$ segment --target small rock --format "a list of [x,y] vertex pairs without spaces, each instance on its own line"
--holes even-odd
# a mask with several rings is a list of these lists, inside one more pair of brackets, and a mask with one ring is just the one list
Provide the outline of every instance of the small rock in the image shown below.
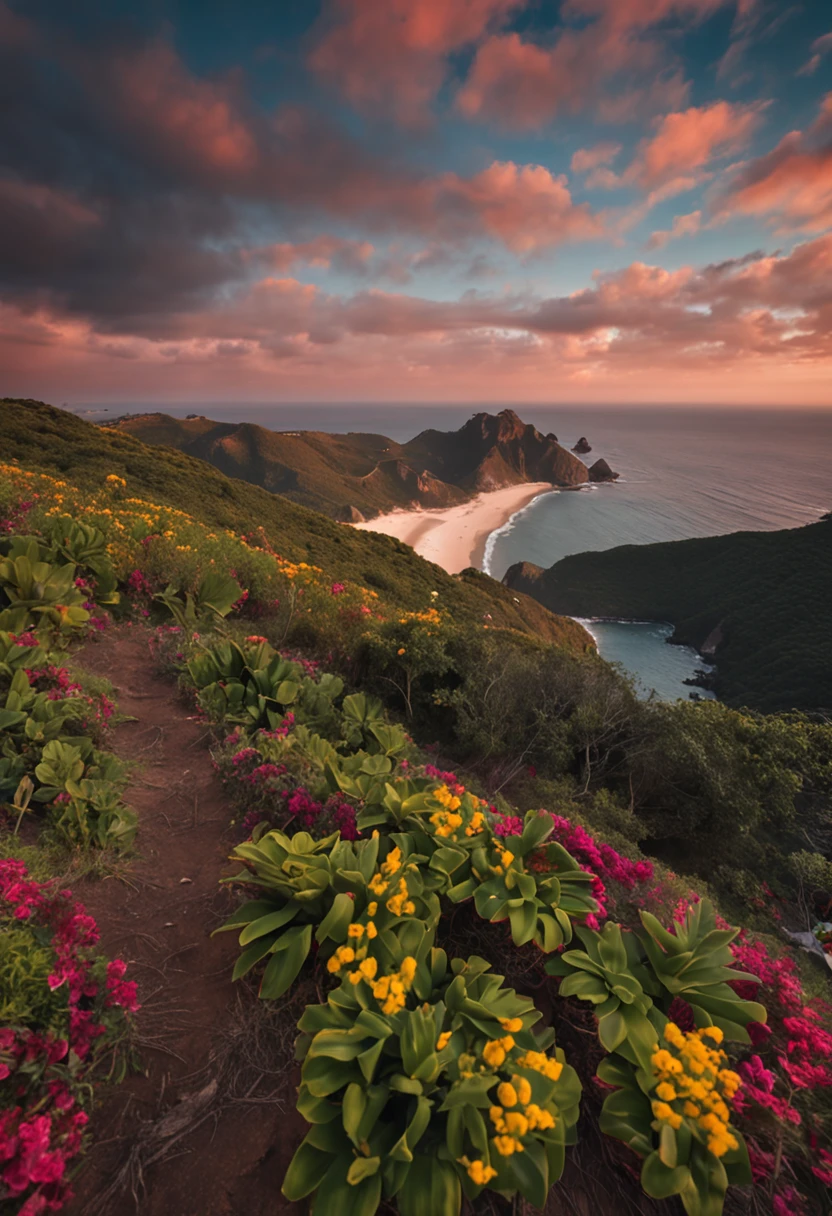
[[193,880],[188,877],[182,877],[180,880],[180,885],[187,884],[192,884]]

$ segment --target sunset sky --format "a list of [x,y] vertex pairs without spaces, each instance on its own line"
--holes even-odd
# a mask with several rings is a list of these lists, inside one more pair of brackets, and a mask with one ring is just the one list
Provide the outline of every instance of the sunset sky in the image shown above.
[[663,402],[832,405],[832,4],[819,0],[305,0],[0,0],[0,394],[76,403],[250,401]]

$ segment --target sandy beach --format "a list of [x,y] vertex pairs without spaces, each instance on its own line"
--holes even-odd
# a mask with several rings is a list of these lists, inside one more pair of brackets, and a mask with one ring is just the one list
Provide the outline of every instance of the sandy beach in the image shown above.
[[517,485],[482,494],[463,504],[449,508],[408,511],[398,510],[352,526],[393,536],[413,547],[419,555],[437,564],[452,574],[471,566],[481,569],[488,536],[539,495],[554,489],[548,482]]

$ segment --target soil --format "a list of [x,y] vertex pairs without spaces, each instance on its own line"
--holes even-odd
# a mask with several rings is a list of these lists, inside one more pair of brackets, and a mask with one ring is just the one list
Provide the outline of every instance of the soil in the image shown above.
[[267,1007],[229,978],[237,951],[235,934],[209,935],[238,902],[217,880],[228,869],[229,812],[210,758],[208,733],[172,683],[159,676],[150,653],[148,631],[123,625],[88,645],[80,656],[84,668],[114,683],[120,713],[134,719],[116,725],[110,745],[117,754],[136,765],[126,799],[140,818],[135,857],[121,874],[77,888],[77,893],[99,924],[105,954],[127,960],[130,977],[139,980],[138,1051],[141,1069],[105,1096],[92,1118],[92,1145],[75,1184],[76,1196],[65,1216],[121,1216],[134,1210],[144,1216],[275,1216],[302,1211],[279,1196],[283,1174],[307,1127],[294,1108],[297,1075],[291,1059],[297,1008],[315,994],[297,994],[282,1008]]
[[[129,976],[138,980],[142,1008],[136,1016],[140,1070],[101,1096],[91,1124],[92,1144],[75,1181],[75,1199],[63,1210],[66,1216],[298,1216],[307,1205],[287,1203],[279,1194],[286,1167],[308,1127],[294,1109],[298,1072],[291,1055],[297,1020],[305,1004],[323,999],[313,977],[299,981],[289,999],[279,1003],[258,1001],[254,989],[230,982],[237,946],[234,933],[210,936],[238,901],[218,880],[229,868],[229,810],[208,749],[210,736],[173,683],[160,676],[150,652],[148,631],[121,625],[88,645],[79,657],[84,668],[114,683],[120,714],[132,719],[118,724],[108,745],[135,766],[126,799],[140,818],[135,854],[120,874],[76,886],[76,892],[100,925],[102,952],[129,962]],[[600,1135],[594,1118],[582,1118],[578,1144],[569,1150],[564,1178],[549,1194],[545,1216],[674,1216],[682,1210],[675,1201],[658,1205],[645,1198],[625,1154]],[[454,920],[455,953],[480,952],[506,971],[505,943],[484,932],[478,918],[467,928]],[[519,955],[508,981],[533,995],[548,1020],[553,1016],[545,995]],[[488,1194],[476,1205],[480,1216],[530,1215],[535,1209]],[[597,1042],[593,1026],[571,1028],[574,1040],[558,1035],[570,1059],[580,1058]]]

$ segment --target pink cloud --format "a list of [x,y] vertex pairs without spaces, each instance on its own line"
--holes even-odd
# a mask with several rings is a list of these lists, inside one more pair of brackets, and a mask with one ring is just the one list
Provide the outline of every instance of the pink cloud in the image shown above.
[[687,214],[675,216],[670,230],[658,230],[653,232],[647,242],[647,248],[651,250],[664,247],[670,241],[697,234],[700,230],[702,213],[700,209]]
[[797,75],[812,75],[820,65],[823,56],[832,51],[832,31],[814,40],[810,48],[812,53],[807,61],[798,71]]
[[[233,178],[251,172],[258,158],[257,142],[249,125],[239,114],[239,99],[231,81],[200,79],[189,72],[168,42],[157,41],[137,50],[113,56],[106,62],[105,75],[109,83],[107,104],[116,106],[120,120],[139,135],[151,140],[161,156],[183,161],[191,167]],[[87,79],[88,86],[94,89],[106,82]]]
[[581,24],[564,26],[548,45],[532,41],[515,32],[490,36],[479,47],[469,74],[457,98],[457,106],[466,117],[487,120],[512,129],[535,129],[553,118],[560,110],[575,112],[593,102],[604,121],[625,122],[644,112],[656,112],[685,104],[689,89],[660,30],[651,34],[650,29],[673,18],[690,24],[708,16],[734,0],[571,0],[561,9],[561,18]]
[[309,56],[310,68],[337,88],[353,105],[367,110],[389,105],[401,120],[415,123],[424,119],[429,105],[444,80],[447,55],[476,42],[492,27],[502,21],[525,0],[402,0],[329,0],[322,35]]
[[450,174],[445,180],[445,192],[451,202],[459,200],[468,206],[485,233],[499,240],[515,253],[528,254],[570,240],[583,240],[604,237],[604,225],[586,204],[574,204],[564,176],[554,176],[540,164],[519,166],[512,162],[494,162],[491,166],[468,180]]
[[300,263],[327,269],[332,268],[363,272],[374,253],[374,246],[368,241],[361,241],[323,234],[305,242],[295,243],[285,242],[250,251],[249,256],[257,258],[279,271],[287,271]]
[[48,396],[49,383],[59,384],[63,399],[72,393],[116,399],[124,390],[124,359],[130,360],[130,392],[164,391],[167,398],[205,396],[206,377],[217,400],[234,385],[234,396],[285,398],[355,395],[390,400],[392,384],[399,399],[505,400],[552,399],[553,384],[563,397],[591,398],[594,385],[602,399],[615,389],[618,400],[731,400],[832,403],[832,233],[780,255],[755,255],[701,268],[685,266],[673,271],[639,262],[612,273],[594,275],[592,286],[569,295],[544,299],[470,292],[453,302],[371,290],[342,298],[287,277],[268,277],[206,308],[171,318],[167,335],[153,340],[129,333],[98,333],[89,323],[40,310],[0,309],[0,347],[10,392],[26,389]]
[[589,148],[577,150],[571,158],[571,170],[576,173],[585,173],[600,166],[608,164],[615,159],[621,150],[621,145],[610,141],[598,143]]
[[703,107],[691,107],[684,111],[668,114],[659,121],[655,135],[642,141],[634,160],[624,174],[624,180],[648,190],[655,190],[678,178],[688,179],[694,177],[715,158],[734,153],[744,145],[760,123],[764,104],[736,105],[721,100]]
[[770,217],[771,221],[784,229],[795,229],[809,232],[821,230],[832,225],[832,91],[823,99],[818,117],[806,132],[794,131],[786,135],[771,152],[742,166],[730,185],[717,200],[715,208],[717,218],[726,219],[734,215],[754,215]]

